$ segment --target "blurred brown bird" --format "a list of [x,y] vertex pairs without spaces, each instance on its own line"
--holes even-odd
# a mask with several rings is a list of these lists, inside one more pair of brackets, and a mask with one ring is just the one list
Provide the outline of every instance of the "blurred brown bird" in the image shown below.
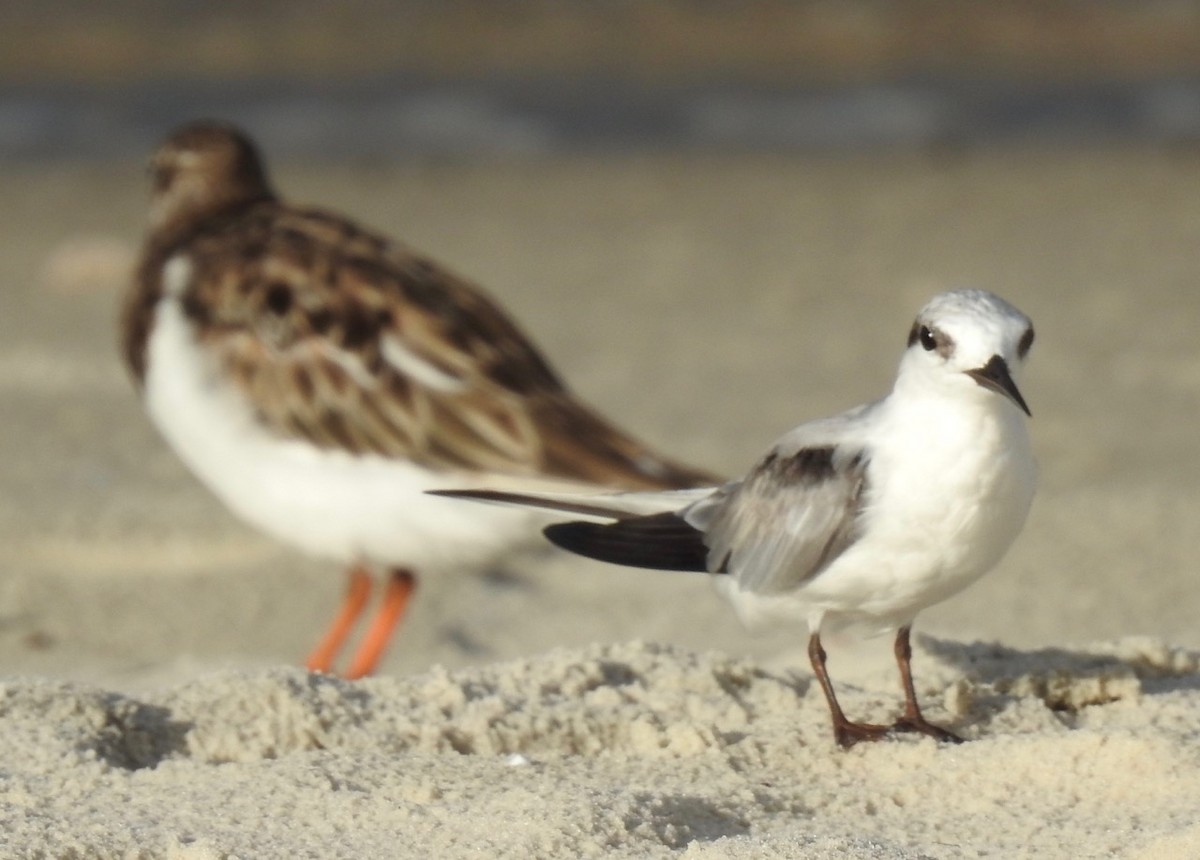
[[680,488],[713,483],[713,476],[662,458],[579,401],[510,318],[475,286],[438,263],[336,214],[288,205],[275,195],[255,145],[235,127],[199,121],[175,130],[153,156],[149,231],[122,317],[121,349],[153,421],[186,464],[236,515],[281,541],[349,567],[349,588],[341,610],[306,665],[327,673],[369,599],[373,571],[387,571],[386,596],[344,675],[355,678],[374,671],[415,586],[415,570],[482,564],[537,534],[531,513],[464,504],[423,494],[426,489],[514,484],[550,490]]

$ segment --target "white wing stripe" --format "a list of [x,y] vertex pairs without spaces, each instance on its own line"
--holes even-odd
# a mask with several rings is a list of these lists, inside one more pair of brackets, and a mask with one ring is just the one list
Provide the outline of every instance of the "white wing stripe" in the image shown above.
[[465,391],[468,386],[466,381],[432,365],[413,352],[400,340],[393,336],[386,336],[381,339],[381,352],[384,359],[403,375],[407,376],[431,389],[445,393],[453,394]]

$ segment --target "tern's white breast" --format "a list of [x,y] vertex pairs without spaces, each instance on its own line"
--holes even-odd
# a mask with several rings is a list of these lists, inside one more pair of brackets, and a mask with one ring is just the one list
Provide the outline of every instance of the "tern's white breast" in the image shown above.
[[821,595],[834,611],[907,623],[918,611],[950,597],[996,565],[1021,530],[1033,498],[1036,469],[1024,420],[1013,406],[997,397],[984,408],[952,402],[905,405],[903,413],[883,416],[874,449],[863,539],[812,584],[813,596]]
[[420,567],[482,562],[516,542],[536,538],[531,512],[426,496],[424,489],[465,487],[472,477],[432,472],[406,461],[320,449],[304,441],[281,439],[269,433],[257,420],[246,398],[222,375],[216,361],[198,343],[178,301],[170,293],[159,302],[148,347],[145,401],[153,421],[186,464],[224,503],[253,526],[306,552],[347,562],[360,558],[379,563]]
[[904,403],[902,412],[883,409],[865,432],[871,453],[866,507],[860,521],[861,537],[825,570],[785,595],[761,595],[741,590],[735,582],[724,583],[724,589],[742,618],[750,624],[803,620],[811,626],[853,624],[869,632],[883,632],[911,622],[919,611],[952,596],[997,564],[1022,528],[1033,498],[1036,468],[1024,420],[1010,404],[997,398],[983,408],[965,408],[955,403]]

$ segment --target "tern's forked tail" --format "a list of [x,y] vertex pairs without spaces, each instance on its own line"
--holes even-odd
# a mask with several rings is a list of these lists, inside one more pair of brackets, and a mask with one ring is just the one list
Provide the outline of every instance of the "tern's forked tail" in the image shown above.
[[605,524],[580,521],[550,525],[544,529],[544,534],[555,545],[582,556],[615,564],[652,569],[703,572],[708,570],[708,548],[703,541],[703,534],[672,511],[659,514],[629,517]]
[[[701,532],[672,510],[646,513],[631,509],[631,500],[651,498],[650,494],[618,494],[607,496],[583,496],[531,494],[492,490],[436,490],[427,492],[432,495],[550,510],[607,520],[603,523],[579,521],[552,524],[544,529],[545,536],[557,546],[582,556],[615,564],[653,569],[704,572],[710,570],[709,553]],[[675,491],[672,501],[678,506],[689,491]],[[724,572],[724,563],[714,566],[713,572]]]

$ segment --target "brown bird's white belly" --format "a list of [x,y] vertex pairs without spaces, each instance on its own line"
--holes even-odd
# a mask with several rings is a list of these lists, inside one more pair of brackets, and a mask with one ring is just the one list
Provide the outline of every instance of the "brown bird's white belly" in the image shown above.
[[158,303],[148,344],[144,402],[153,421],[184,462],[223,502],[251,525],[310,554],[349,563],[359,560],[420,567],[483,563],[516,543],[534,539],[539,515],[517,509],[469,505],[423,494],[426,489],[478,486],[485,475],[434,471],[408,461],[322,448],[303,440],[279,438],[259,423],[247,399],[224,377],[216,358],[199,343],[178,299],[169,291]]

